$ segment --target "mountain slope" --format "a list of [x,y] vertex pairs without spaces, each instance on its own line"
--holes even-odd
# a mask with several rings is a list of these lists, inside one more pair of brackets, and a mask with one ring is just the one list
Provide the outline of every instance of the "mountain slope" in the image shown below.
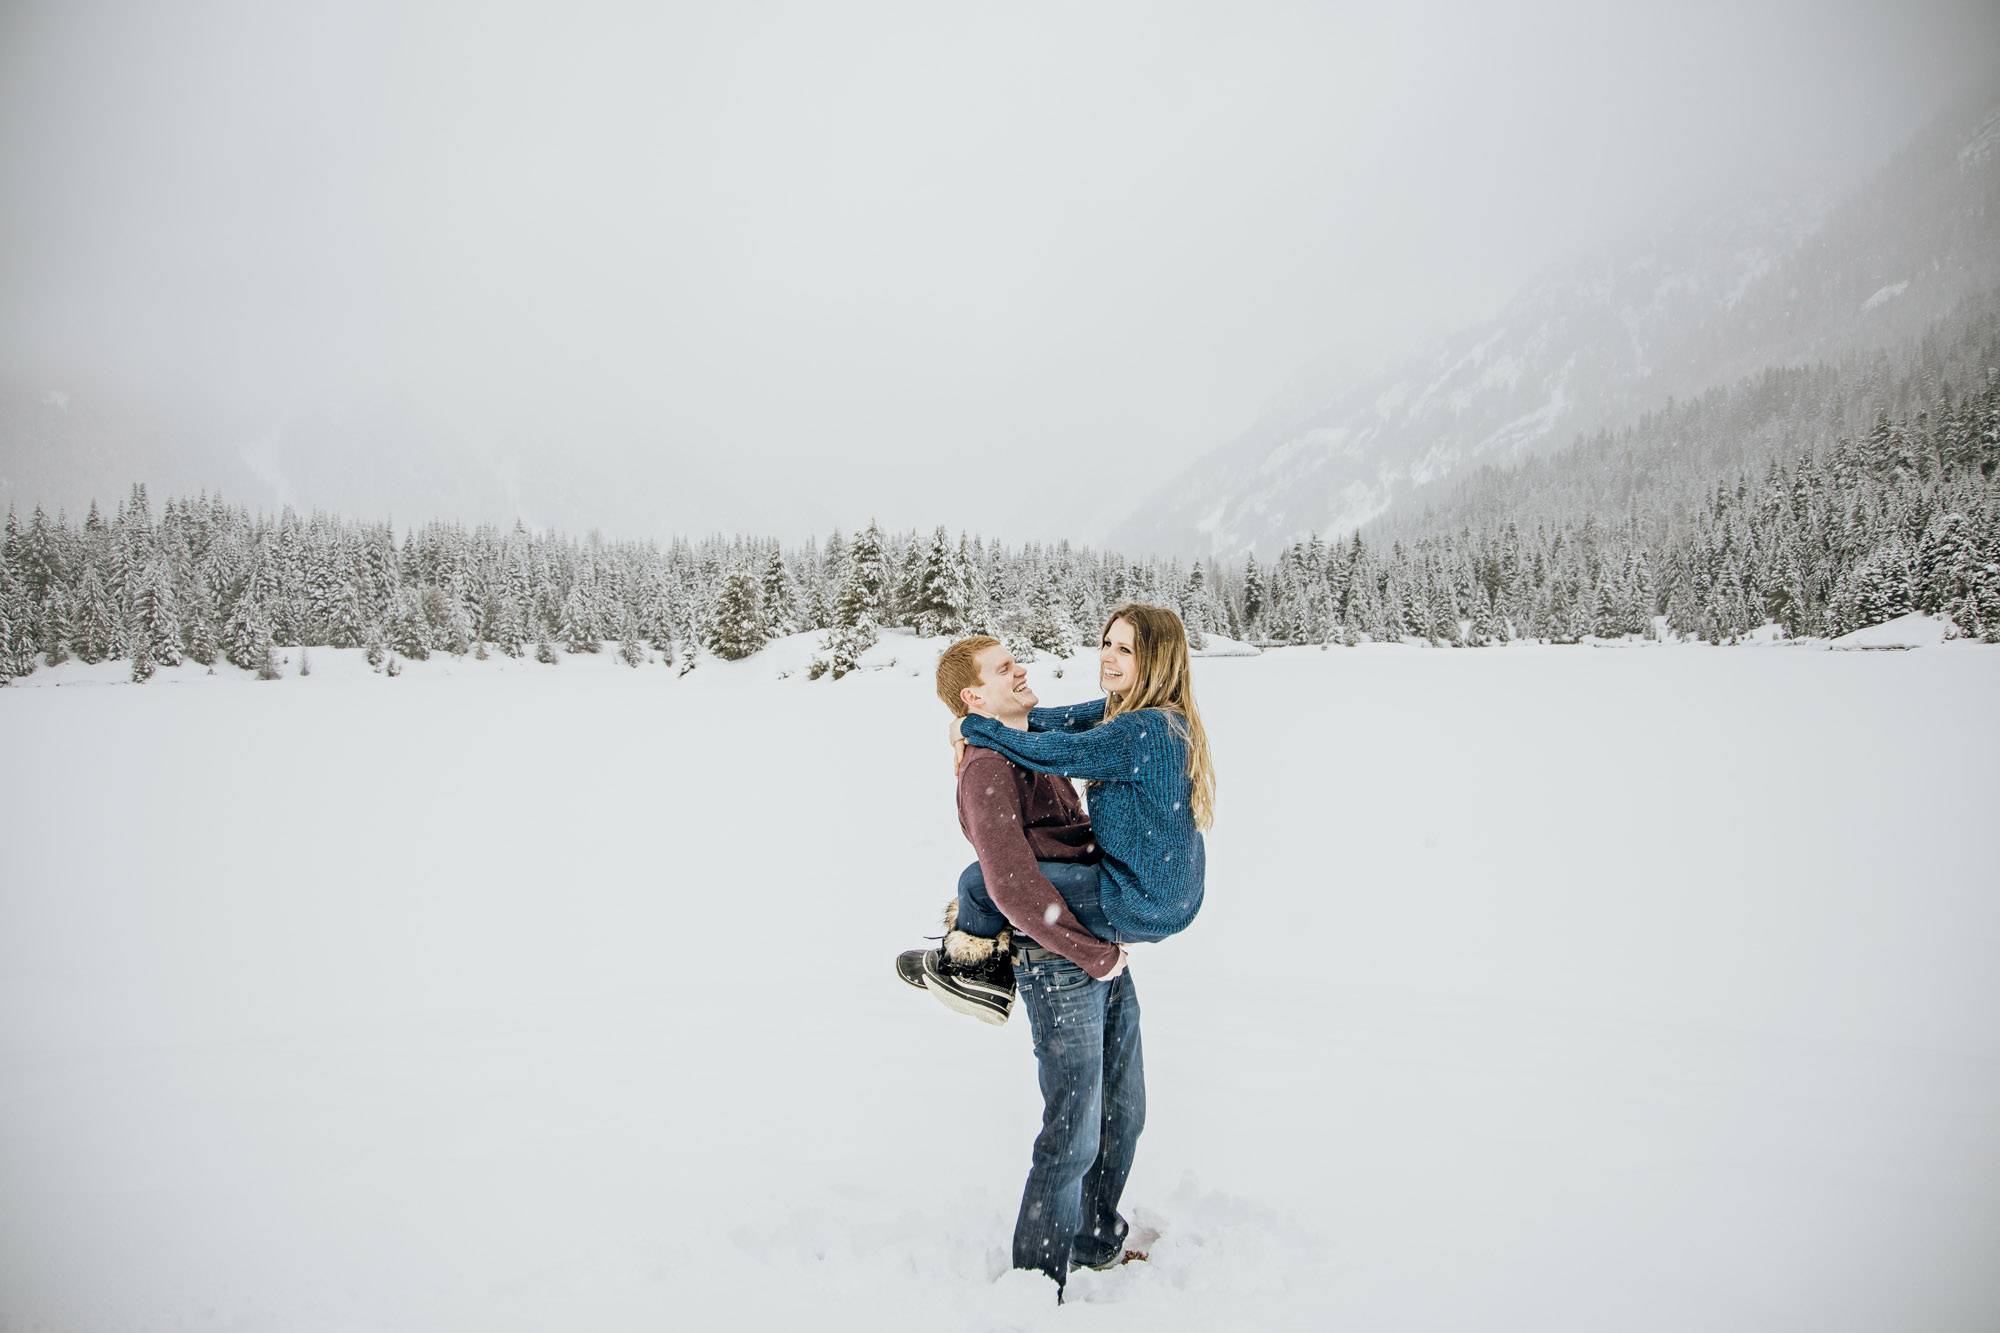
[[1807,200],[1662,228],[1625,249],[1585,256],[1547,272],[1488,323],[1462,331],[1423,354],[1287,421],[1255,426],[1161,488],[1109,539],[1112,549],[1204,556],[1271,548],[1307,534],[1349,530],[1386,513],[1414,489],[1450,478],[1469,466],[1510,462],[1569,443],[1578,433],[1622,424],[1651,408],[1767,367],[1881,347],[1912,337],[1967,296],[2000,283],[2000,105],[1945,114],[1855,195],[1830,212]]

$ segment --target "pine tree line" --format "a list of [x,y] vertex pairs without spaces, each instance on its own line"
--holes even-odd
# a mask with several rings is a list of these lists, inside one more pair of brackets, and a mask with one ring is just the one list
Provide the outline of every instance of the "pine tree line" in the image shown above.
[[556,533],[432,522],[397,539],[388,523],[354,523],[326,514],[262,516],[207,495],[169,499],[156,519],[144,485],[136,485],[108,520],[94,502],[80,526],[37,507],[24,521],[10,508],[0,560],[0,680],[68,659],[132,661],[135,680],[163,665],[224,660],[268,678],[277,674],[277,650],[294,647],[364,648],[371,663],[393,674],[401,660],[494,651],[554,664],[565,654],[600,652],[612,641],[630,666],[656,661],[691,671],[703,652],[727,661],[749,656],[775,635],[827,630],[817,674],[845,675],[882,627],[907,626],[925,634],[997,633],[1025,657],[1094,643],[1103,611],[1125,598],[1164,599],[1184,607],[1192,631],[1224,627],[1228,613],[1208,592],[1213,577],[1174,561],[1138,563],[1065,543],[1014,547],[975,536],[885,532],[877,525],[785,551],[776,540],[740,536],[653,543],[579,542]]

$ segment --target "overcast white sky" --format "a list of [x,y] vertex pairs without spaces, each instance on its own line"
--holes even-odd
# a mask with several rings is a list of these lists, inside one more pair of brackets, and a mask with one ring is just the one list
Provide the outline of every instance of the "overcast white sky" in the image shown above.
[[1037,478],[1076,490],[1141,488],[1236,433],[1301,362],[1354,360],[1489,315],[1545,261],[1664,216],[1752,189],[1852,183],[1886,157],[2000,46],[2000,6],[1951,0],[1713,5],[912,4],[427,6],[3,3],[0,19],[0,354],[9,369],[195,392],[277,420],[305,405],[396,398],[501,451],[564,447],[650,487],[690,456],[767,508],[773,528],[946,521],[993,529]]

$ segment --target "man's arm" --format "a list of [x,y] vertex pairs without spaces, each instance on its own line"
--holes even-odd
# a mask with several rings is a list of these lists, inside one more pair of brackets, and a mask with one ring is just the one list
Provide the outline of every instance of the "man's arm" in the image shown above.
[[974,846],[989,895],[1008,920],[1042,946],[1075,963],[1096,979],[1106,978],[1119,962],[1119,948],[1085,931],[1053,885],[1041,873],[1024,831],[1018,784],[1006,760],[990,749],[969,748],[959,779],[958,800],[963,825]]

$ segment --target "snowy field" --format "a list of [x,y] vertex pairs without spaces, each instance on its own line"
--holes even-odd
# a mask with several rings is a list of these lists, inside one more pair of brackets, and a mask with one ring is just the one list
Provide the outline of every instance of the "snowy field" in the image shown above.
[[[133,689],[116,667],[63,666],[0,692],[0,1329],[444,1330],[831,1329],[1859,1330],[1988,1333],[2000,1324],[2000,651],[1959,644],[1888,654],[1775,648],[1298,649],[1196,665],[1221,785],[1205,913],[1184,937],[1137,952],[1151,1106],[1126,1211],[1162,1231],[1150,1263],[1077,1278],[1058,1312],[1042,1279],[1002,1271],[1039,1105],[1026,1021],[982,1028],[895,981],[891,955],[921,942],[965,861],[925,645],[892,635],[875,657],[896,667],[809,684],[799,641],[682,677],[613,660],[420,662],[390,681],[347,654],[315,651],[312,676],[262,684],[184,667]],[[1058,679],[1036,671],[1046,702],[1092,694],[1087,661]]]

